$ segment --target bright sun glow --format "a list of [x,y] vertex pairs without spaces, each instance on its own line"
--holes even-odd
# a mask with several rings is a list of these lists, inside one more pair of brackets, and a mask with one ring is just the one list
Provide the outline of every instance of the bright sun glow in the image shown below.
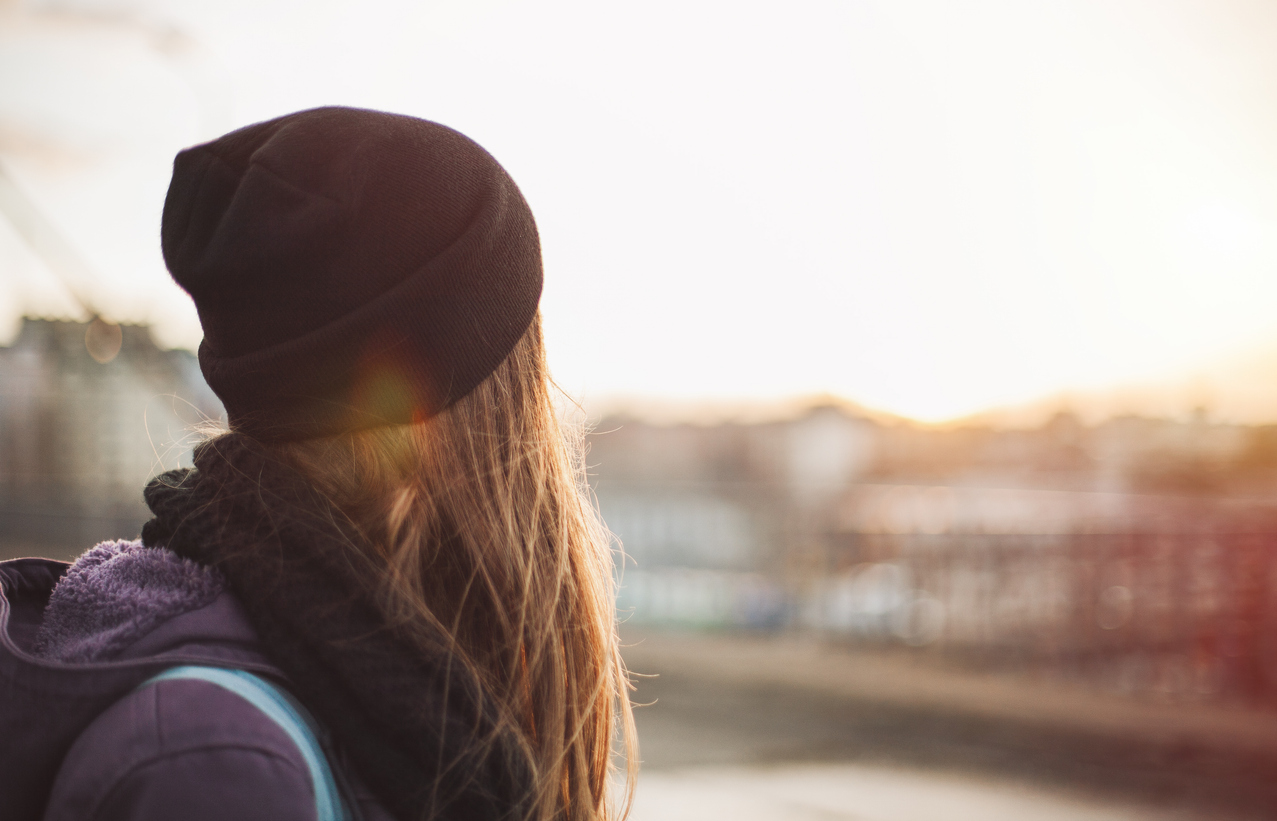
[[[761,398],[826,391],[909,416],[937,420],[1055,393],[1198,374],[1221,357],[1277,344],[1277,101],[1277,6],[1239,2],[904,3],[588,2],[397,2],[85,0],[48,12],[39,1],[0,8],[0,163],[100,276],[93,298],[120,318],[154,321],[167,344],[195,345],[200,335],[193,310],[167,278],[158,254],[158,217],[174,150],[247,123],[317,104],[339,103],[402,111],[453,125],[491,149],[523,187],[541,226],[548,266],[544,308],[553,365],[562,384],[590,400],[616,394],[685,398]],[[10,227],[0,220],[0,313],[70,311],[66,297]],[[1247,413],[1277,418],[1272,391]]]

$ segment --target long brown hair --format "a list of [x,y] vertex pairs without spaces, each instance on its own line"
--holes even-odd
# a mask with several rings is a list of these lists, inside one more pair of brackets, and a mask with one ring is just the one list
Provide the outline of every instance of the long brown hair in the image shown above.
[[[520,741],[535,773],[534,819],[614,820],[626,816],[638,758],[626,676],[617,640],[611,538],[599,520],[586,485],[580,427],[563,423],[552,398],[538,316],[505,361],[478,387],[443,413],[416,424],[377,428],[335,437],[274,445],[279,456],[299,469],[364,532],[385,572],[380,600],[386,619],[399,626],[449,636],[455,661],[469,666]],[[613,802],[614,743],[620,742],[627,763],[624,801]]]

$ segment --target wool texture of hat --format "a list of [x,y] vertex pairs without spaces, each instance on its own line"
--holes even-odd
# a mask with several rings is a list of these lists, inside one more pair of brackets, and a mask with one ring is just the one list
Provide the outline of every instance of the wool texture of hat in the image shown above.
[[404,115],[329,106],[296,113],[247,127],[177,154],[160,233],[164,259],[175,281],[193,297],[205,333],[198,357],[206,381],[224,403],[232,428],[262,440],[294,440],[425,419],[443,410],[472,390],[504,360],[534,318],[542,287],[540,244],[532,213],[512,179],[490,154],[464,135],[439,124]]

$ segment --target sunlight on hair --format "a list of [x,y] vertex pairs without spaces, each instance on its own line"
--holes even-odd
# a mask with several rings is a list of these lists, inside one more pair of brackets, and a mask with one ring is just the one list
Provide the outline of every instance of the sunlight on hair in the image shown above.
[[[628,676],[620,656],[616,628],[613,540],[598,517],[580,457],[585,415],[563,392],[551,396],[538,317],[502,365],[478,387],[447,410],[419,424],[380,427],[332,437],[271,445],[281,458],[303,472],[367,537],[384,569],[379,597],[387,619],[427,643],[446,635],[454,661],[470,669],[501,709],[501,731],[514,732],[536,777],[536,819],[613,819],[625,816],[638,759],[628,693]],[[624,760],[626,799],[613,807],[614,752]]]

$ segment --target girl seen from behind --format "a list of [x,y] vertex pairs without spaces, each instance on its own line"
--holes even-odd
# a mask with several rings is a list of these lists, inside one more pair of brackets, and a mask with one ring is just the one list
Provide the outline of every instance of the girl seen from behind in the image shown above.
[[32,558],[1,564],[0,731],[19,742],[0,755],[0,793],[16,796],[17,819],[316,818],[316,780],[286,731],[246,700],[208,680],[153,678],[179,664],[242,671],[281,686],[313,720],[347,817],[414,819],[612,819],[624,814],[611,800],[614,740],[636,761],[623,665],[618,654],[610,542],[583,490],[580,440],[563,429],[553,404],[539,324],[540,250],[533,217],[513,181],[485,151],[454,130],[413,118],[341,107],[301,112],[237,131],[179,154],[165,207],[161,242],[171,274],[195,301],[205,333],[199,356],[204,376],[226,405],[231,431],[197,447],[194,469],[162,474],[145,491],[154,516],[138,541],[100,544],[70,567]]

